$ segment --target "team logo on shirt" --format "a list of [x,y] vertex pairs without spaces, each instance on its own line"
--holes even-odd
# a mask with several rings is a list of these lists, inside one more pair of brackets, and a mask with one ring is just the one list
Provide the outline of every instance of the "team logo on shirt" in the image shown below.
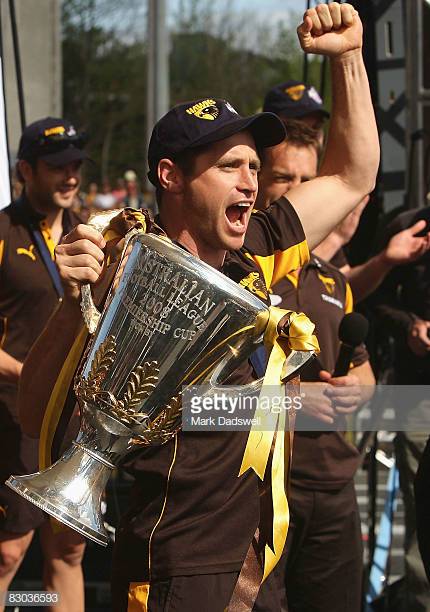
[[207,99],[193,105],[186,110],[187,114],[193,115],[198,118],[212,121],[216,119],[219,114],[219,110],[217,106],[216,101],[212,99]]
[[21,248],[17,248],[17,254],[20,255],[25,255],[29,257],[34,261],[36,261],[36,257],[34,253],[34,246],[32,243],[29,247],[29,249]]
[[242,279],[239,284],[245,288],[252,293],[263,299],[267,299],[268,294],[266,286],[264,282],[262,281],[258,272],[251,272],[248,276]]
[[292,86],[286,89],[285,92],[292,100],[296,101],[300,101],[302,98],[306,89],[305,85],[302,84],[298,85]]
[[335,290],[335,281],[333,278],[324,276],[323,275],[319,273],[318,276],[321,281],[323,284],[328,294],[333,295]]

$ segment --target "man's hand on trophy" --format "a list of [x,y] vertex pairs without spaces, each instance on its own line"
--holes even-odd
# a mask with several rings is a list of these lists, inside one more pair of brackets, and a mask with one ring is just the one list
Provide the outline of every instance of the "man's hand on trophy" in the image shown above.
[[103,249],[107,246],[102,234],[93,228],[83,224],[79,224],[68,234],[63,239],[59,245],[55,248],[55,257],[65,292],[65,299],[75,300],[79,300],[80,296],[80,289],[82,284],[87,283],[94,284],[99,278],[103,268],[104,254]]
[[301,47],[307,53],[319,54],[336,57],[355,50],[361,49],[362,45],[363,31],[362,24],[358,13],[351,4],[334,2],[327,4],[320,4],[316,7],[309,9],[305,12],[302,24],[298,27],[297,31]]

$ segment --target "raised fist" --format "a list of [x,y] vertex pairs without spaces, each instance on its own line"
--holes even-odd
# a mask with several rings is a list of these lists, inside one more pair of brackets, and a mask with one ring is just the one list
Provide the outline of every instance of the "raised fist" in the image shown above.
[[312,8],[306,11],[302,23],[297,30],[302,49],[307,53],[320,54],[332,57],[340,56],[350,51],[361,49],[362,45],[363,31],[362,24],[358,13],[351,4],[341,4],[337,2],[332,2],[328,4],[319,4],[316,8]]

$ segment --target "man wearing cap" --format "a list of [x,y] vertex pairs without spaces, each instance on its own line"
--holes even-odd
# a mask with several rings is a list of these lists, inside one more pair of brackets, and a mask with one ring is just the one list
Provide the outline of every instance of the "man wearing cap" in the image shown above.
[[[23,195],[0,213],[0,408],[1,484],[12,474],[22,474],[38,471],[38,443],[21,432],[16,404],[18,384],[23,362],[29,350],[62,298],[63,292],[60,278],[54,262],[54,250],[59,240],[81,221],[70,210],[80,184],[80,167],[86,156],[82,148],[84,143],[71,124],[61,119],[49,117],[35,122],[26,127],[20,139],[16,169],[18,178],[23,185]],[[75,612],[84,610],[81,562],[85,546],[84,539],[72,530],[64,529],[57,533],[44,513],[2,484],[0,488],[0,592],[6,592],[25,554],[36,528],[40,528],[41,542],[44,554],[44,588],[60,593],[61,600],[57,610]]]
[[321,130],[325,120],[331,115],[323,108],[323,101],[319,93],[314,86],[309,86],[300,81],[290,80],[287,82],[274,86],[267,94],[264,100],[263,109],[264,112],[271,112],[284,119],[296,119],[302,121],[310,127],[317,130]]
[[[303,368],[300,374],[302,383],[302,409],[296,420],[289,495],[290,523],[284,558],[277,569],[281,584],[285,584],[289,612],[325,611],[338,612],[360,612],[361,602],[363,556],[359,516],[353,480],[360,458],[358,451],[348,441],[343,433],[346,428],[345,414],[351,414],[370,397],[375,382],[364,344],[354,350],[348,375],[333,376],[340,347],[338,329],[344,315],[353,312],[352,292],[343,274],[320,256],[319,245],[311,251],[309,263],[287,275],[271,288],[270,301],[280,307],[304,312],[313,321],[320,346],[318,357]],[[311,180],[317,175],[319,150],[318,132],[304,123],[290,120],[287,124],[287,136],[283,143],[268,149],[262,155],[263,168],[259,176],[259,191],[255,207],[268,209],[273,201],[288,195],[297,184]],[[264,368],[266,359],[263,354],[261,361]]]
[[291,120],[282,120],[287,130],[287,135],[283,142],[273,147],[268,148],[260,155],[262,166],[259,176],[259,186],[256,204],[256,208],[265,209],[292,189],[299,185],[315,178],[318,173],[318,165],[321,147],[320,147],[318,131],[299,121]]
[[[148,152],[150,179],[156,187],[160,214],[157,222],[172,240],[268,302],[267,288],[276,277],[303,265],[308,256],[303,227],[312,248],[373,186],[379,159],[377,134],[367,79],[361,55],[362,29],[360,19],[351,5],[334,3],[308,10],[298,32],[303,49],[332,56],[335,109],[344,108],[348,112],[332,122],[331,134],[338,144],[327,159],[322,176],[291,191],[291,204],[285,200],[270,210],[251,214],[257,192],[258,150],[281,142],[286,134],[280,121],[270,113],[242,118],[228,102],[210,97],[176,106],[155,124]],[[113,601],[115,610],[214,612],[237,609],[280,612],[279,596],[269,576],[262,584],[262,567],[252,562],[264,553],[264,568],[270,555],[266,541],[271,526],[261,522],[265,515],[259,504],[267,498],[265,489],[259,497],[258,479],[252,470],[246,470],[239,478],[248,432],[180,433],[164,446],[137,453],[124,465],[136,478],[131,506],[118,527],[113,570]],[[34,436],[38,434],[49,394],[82,322],[79,310],[80,283],[97,281],[102,271],[104,240],[94,229],[79,225],[55,250],[65,289],[65,301],[39,339],[25,365],[20,404],[25,431]],[[250,363],[246,363],[227,381],[232,384],[247,382],[254,377]],[[61,333],[63,342],[52,344],[48,355],[41,348]],[[33,411],[27,408],[27,397],[34,395]],[[285,493],[282,486],[274,492],[282,497]]]
[[[342,272],[326,260],[338,249],[330,252],[331,244],[337,243],[333,232],[311,252],[310,260],[304,267],[289,274],[270,289],[272,303],[288,309],[303,310],[315,324],[321,351],[316,359],[301,371],[302,388],[307,398],[303,403],[302,419],[297,422],[299,429],[295,434],[291,474],[290,501],[291,520],[286,548],[286,566],[280,576],[285,585],[289,612],[361,610],[362,550],[360,524],[353,479],[360,460],[358,452],[338,429],[346,428],[339,420],[343,414],[355,411],[363,399],[341,406],[335,396],[325,397],[322,392],[339,387],[343,394],[345,382],[351,383],[359,378],[362,393],[371,391],[374,380],[364,346],[353,352],[352,365],[347,377],[331,377],[339,350],[338,328],[344,314],[351,312],[353,302],[351,289]],[[288,133],[285,140],[278,145],[267,149],[260,155],[262,162],[256,207],[265,209],[282,196],[289,197],[290,189],[317,176],[319,151],[318,132],[303,122],[295,119],[283,119]],[[376,275],[374,271],[378,260],[385,259],[388,269],[400,262],[412,261],[428,249],[428,237],[413,237],[426,223],[394,235],[391,245],[365,265],[370,292]],[[362,211],[367,202],[367,197],[342,223],[351,238],[355,231]],[[322,431],[320,423],[334,423],[332,431]]]
[[[322,124],[330,115],[323,107],[323,102],[316,89],[297,81],[288,81],[269,90],[264,100],[263,111],[275,113],[284,121],[288,137],[282,143],[265,151],[259,176],[258,208],[265,208],[289,191],[293,187],[314,177],[318,172],[318,159],[323,142]],[[345,255],[343,248],[350,241],[356,230],[362,213],[369,200],[367,195],[358,205],[325,239],[319,246],[319,255],[340,269],[347,279],[353,291],[355,303],[361,301],[374,292],[387,275],[394,267],[419,258],[430,246],[430,233],[423,237],[416,236],[426,226],[421,222],[393,236],[385,248],[362,264],[355,266],[350,266]]]

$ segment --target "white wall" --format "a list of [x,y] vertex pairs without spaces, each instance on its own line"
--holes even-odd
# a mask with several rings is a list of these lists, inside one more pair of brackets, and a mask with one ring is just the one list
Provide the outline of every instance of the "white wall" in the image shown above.
[[[26,118],[27,123],[46,116],[62,116],[62,70],[60,20],[61,7],[60,0],[15,0],[16,13],[24,91]],[[11,27],[8,1],[0,0],[5,70],[6,105],[9,137],[9,146],[12,163],[15,159],[21,130]]]

